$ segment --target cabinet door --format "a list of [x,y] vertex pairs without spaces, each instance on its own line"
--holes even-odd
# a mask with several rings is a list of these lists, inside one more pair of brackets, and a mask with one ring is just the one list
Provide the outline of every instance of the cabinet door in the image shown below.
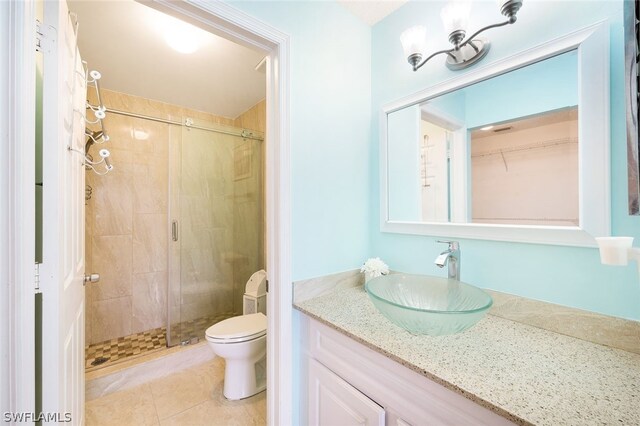
[[309,418],[308,425],[313,426],[339,426],[356,425],[385,426],[385,409],[315,360],[310,358],[309,363]]

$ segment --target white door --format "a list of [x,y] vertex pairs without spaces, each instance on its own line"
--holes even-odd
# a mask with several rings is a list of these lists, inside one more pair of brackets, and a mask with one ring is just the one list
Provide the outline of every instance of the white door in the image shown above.
[[309,418],[308,424],[312,426],[347,426],[354,425],[385,426],[385,409],[379,405],[314,359],[309,359]]
[[77,50],[74,26],[65,1],[44,1],[44,21],[41,27],[44,38],[42,43],[44,55],[43,72],[43,262],[40,269],[40,286],[43,296],[43,327],[42,350],[43,358],[42,409],[45,414],[58,413],[58,421],[67,420],[67,424],[78,425],[83,423],[84,409],[84,291],[83,283],[84,265],[84,175],[83,156],[68,149],[69,147],[84,152],[84,118],[86,89],[80,56]]

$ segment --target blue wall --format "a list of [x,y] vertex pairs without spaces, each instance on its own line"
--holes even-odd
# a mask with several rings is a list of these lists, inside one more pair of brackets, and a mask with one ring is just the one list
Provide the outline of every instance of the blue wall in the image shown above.
[[422,203],[420,173],[420,150],[419,143],[421,128],[420,105],[416,105],[388,114],[388,139],[393,142],[392,149],[388,149],[389,178],[388,182],[389,190],[389,218],[400,221],[419,221],[422,216]]
[[463,90],[466,109],[466,122],[467,128],[471,129],[489,124],[502,122],[571,106],[578,105],[578,67],[576,51],[572,51],[526,67],[470,86]]
[[336,2],[280,2],[266,1],[248,2],[229,2],[235,7],[290,35],[291,39],[290,100],[291,142],[292,244],[293,280],[298,280],[352,269],[361,264],[368,254],[370,245],[370,151],[371,137],[370,130],[370,61],[371,29]]
[[[462,254],[462,279],[483,287],[527,297],[631,319],[640,319],[640,284],[635,266],[617,267],[600,265],[597,249],[471,240],[461,240]],[[419,24],[428,26],[433,49],[446,46],[447,38],[439,19],[439,12],[445,2],[410,2],[372,28],[372,107],[371,210],[373,214],[371,225],[372,238],[370,256],[381,256],[394,270],[441,275],[446,272],[435,267],[433,261],[442,248],[430,237],[381,233],[377,219],[379,214],[379,153],[378,114],[382,105],[462,73],[472,72],[473,68],[455,73],[444,67],[443,58],[436,58],[414,74],[403,55],[399,37],[404,29]],[[492,30],[486,35],[491,39],[492,49],[484,60],[486,64],[605,19],[609,19],[611,43],[611,151],[612,234],[640,237],[640,218],[627,215],[626,149],[623,94],[624,90],[622,1],[581,1],[561,2],[525,0],[515,25]],[[482,25],[498,21],[501,17],[494,2],[476,2],[472,15],[472,30]]]
[[[270,1],[254,2],[229,2],[235,7],[290,35],[290,83],[292,231],[292,279],[297,280],[354,269],[367,257],[370,245],[370,174],[371,136],[370,132],[371,88],[370,68],[371,29],[336,2],[274,2]],[[300,413],[299,394],[300,379],[299,314],[294,311],[293,316],[293,421],[298,425]]]

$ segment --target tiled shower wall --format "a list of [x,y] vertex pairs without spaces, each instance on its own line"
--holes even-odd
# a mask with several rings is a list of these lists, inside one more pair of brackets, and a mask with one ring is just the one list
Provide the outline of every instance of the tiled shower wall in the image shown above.
[[[169,145],[171,138],[181,138],[181,128],[177,126],[113,114],[107,114],[106,125],[111,140],[103,146],[109,149],[114,170],[105,176],[99,176],[87,171],[87,183],[93,188],[92,197],[86,204],[86,273],[96,272],[102,276],[100,282],[86,286],[86,344],[94,343],[163,326],[166,322],[168,277],[168,177]],[[102,89],[104,103],[110,108],[151,116],[179,120],[185,116],[220,124],[234,125],[234,120],[142,98]],[[99,146],[90,151],[95,157]]]
[[[266,258],[264,232],[266,228],[265,215],[263,209],[265,205],[263,185],[259,182],[265,182],[264,165],[266,142],[253,142],[257,145],[255,149],[261,155],[252,155],[251,173],[248,178],[235,181],[235,201],[233,209],[235,219],[233,230],[235,245],[235,250],[243,261],[233,263],[234,284],[240,295],[243,294],[246,282],[253,272],[267,267],[264,262]],[[266,101],[262,101],[234,120],[234,127],[257,130],[266,133]],[[242,313],[242,297],[235,297],[234,302],[235,312]]]

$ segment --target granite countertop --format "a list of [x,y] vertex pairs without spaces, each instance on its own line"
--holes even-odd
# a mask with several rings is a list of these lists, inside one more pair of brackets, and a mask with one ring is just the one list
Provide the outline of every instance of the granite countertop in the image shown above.
[[362,286],[336,290],[332,293],[293,304],[298,310],[436,382],[519,424],[550,425],[640,425],[640,355],[592,343],[490,315],[465,332],[449,336],[415,336],[391,323],[378,312],[369,300]]

